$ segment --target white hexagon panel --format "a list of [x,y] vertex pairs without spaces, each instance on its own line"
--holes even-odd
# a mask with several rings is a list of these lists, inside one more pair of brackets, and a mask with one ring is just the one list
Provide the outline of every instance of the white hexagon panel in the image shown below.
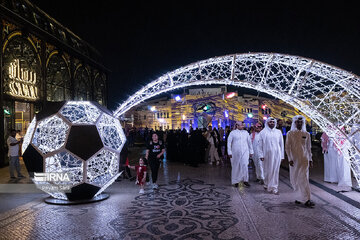
[[118,119],[112,116],[111,112],[104,107],[95,102],[81,101],[70,101],[66,102],[48,103],[42,112],[38,113],[32,121],[24,138],[22,149],[24,162],[29,173],[37,187],[48,193],[55,198],[73,201],[77,200],[90,199],[99,194],[112,184],[119,175],[119,158],[120,152],[126,140],[123,130]]

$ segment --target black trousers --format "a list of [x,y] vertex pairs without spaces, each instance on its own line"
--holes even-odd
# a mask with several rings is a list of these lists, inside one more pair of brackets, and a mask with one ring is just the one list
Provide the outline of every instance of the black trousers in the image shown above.
[[155,158],[156,159],[149,159],[149,163],[151,171],[151,176],[153,184],[154,183],[156,183],[158,176],[158,171],[160,166],[160,162],[159,159]]

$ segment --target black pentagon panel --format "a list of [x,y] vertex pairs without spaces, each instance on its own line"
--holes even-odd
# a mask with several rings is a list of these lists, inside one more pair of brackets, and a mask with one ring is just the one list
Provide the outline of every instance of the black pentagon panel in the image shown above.
[[103,147],[103,144],[100,137],[95,125],[87,125],[81,126],[72,126],[70,130],[69,136],[66,145],[66,149],[80,157],[85,161],[97,152]]
[[58,112],[65,103],[65,101],[60,101],[62,102],[46,102],[43,107],[43,110],[36,114],[36,120],[39,121]]
[[33,173],[36,172],[42,172],[44,171],[43,166],[43,158],[41,154],[30,144],[29,145],[22,156],[27,170],[31,178],[32,176],[33,178]]
[[66,193],[68,200],[73,201],[80,200],[89,199],[93,198],[96,193],[100,190],[100,187],[99,187],[85,183],[83,183],[81,184],[76,186],[72,188],[70,193]]
[[109,114],[111,116],[114,114],[108,109],[104,106],[98,103],[99,102],[91,101],[91,103],[97,107],[99,109],[105,113]]

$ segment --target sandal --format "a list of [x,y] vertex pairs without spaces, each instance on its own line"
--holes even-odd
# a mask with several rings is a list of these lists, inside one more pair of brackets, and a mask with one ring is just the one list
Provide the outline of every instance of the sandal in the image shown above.
[[304,205],[308,207],[312,207],[316,205],[311,201],[309,199],[307,202],[306,201]]

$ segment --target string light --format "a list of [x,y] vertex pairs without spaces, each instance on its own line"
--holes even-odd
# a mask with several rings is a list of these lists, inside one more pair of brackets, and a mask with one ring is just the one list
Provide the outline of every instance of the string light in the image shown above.
[[360,101],[360,78],[349,72],[315,60],[296,56],[272,53],[248,53],[222,56],[208,59],[194,63],[165,74],[141,89],[120,105],[114,113],[114,117],[119,117],[127,111],[138,104],[157,95],[180,88],[198,85],[205,85],[220,84],[253,89],[270,95],[282,100],[296,108],[305,114],[333,139],[334,144],[341,150],[345,160],[349,162],[358,184],[360,183],[360,152],[347,132],[341,129],[351,129],[358,121],[360,114],[359,104],[352,104]]
[[[119,120],[103,111],[91,102],[82,101],[69,101],[56,113],[38,121],[34,118],[29,126],[23,142],[22,149],[25,157],[26,152],[30,145],[39,153],[43,160],[44,173],[65,173],[69,175],[70,181],[66,182],[56,181],[34,181],[37,187],[51,195],[52,197],[61,199],[68,200],[67,194],[58,187],[56,191],[45,190],[58,186],[67,185],[71,187],[77,186],[84,183],[90,184],[100,189],[93,195],[96,196],[103,192],[119,175],[119,155],[126,138],[121,126]],[[95,149],[87,149],[90,153],[89,157],[85,158],[86,155],[75,153],[66,144],[70,142],[76,146],[77,138],[76,134],[71,135],[73,125],[76,129],[83,128],[85,132],[92,126],[96,129],[94,138],[100,139],[100,145]],[[94,152],[91,156],[90,150]]]

